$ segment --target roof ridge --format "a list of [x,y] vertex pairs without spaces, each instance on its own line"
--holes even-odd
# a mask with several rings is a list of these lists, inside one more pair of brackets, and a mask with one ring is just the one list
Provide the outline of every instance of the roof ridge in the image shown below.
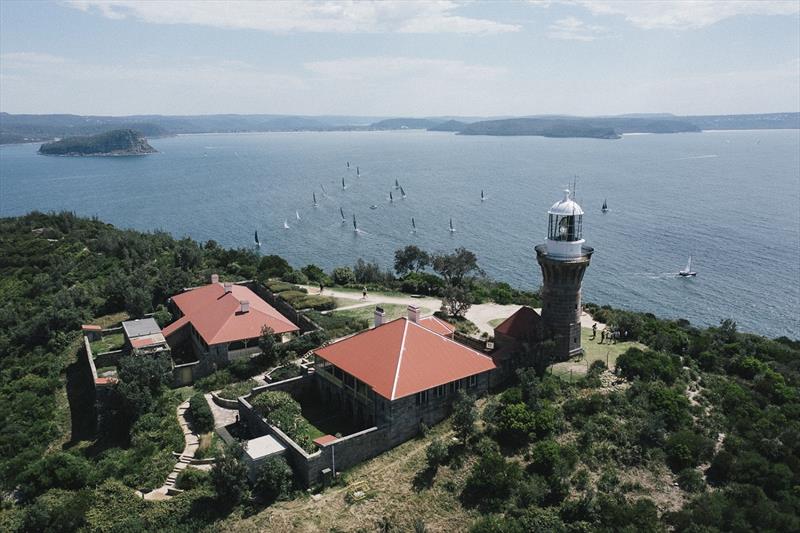
[[405,347],[406,338],[408,329],[408,323],[412,322],[406,318],[400,346],[398,360],[392,388],[391,396],[390,400],[394,400],[396,392],[398,379],[400,374],[400,369],[402,362],[403,354]]

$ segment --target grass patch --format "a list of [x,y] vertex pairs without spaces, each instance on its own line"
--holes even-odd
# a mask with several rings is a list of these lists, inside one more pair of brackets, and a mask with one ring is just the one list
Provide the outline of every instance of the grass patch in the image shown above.
[[[385,313],[384,321],[389,321],[406,315],[407,306],[400,304],[377,303],[378,304],[342,311],[336,311],[332,314],[337,316],[349,318],[355,320],[366,320],[370,326],[374,325],[374,317],[375,307],[379,306],[383,308]],[[426,308],[420,308],[421,315],[427,315],[431,313],[431,310]]]
[[630,348],[635,347],[643,350],[647,348],[643,344],[636,342],[620,342],[616,344],[600,343],[600,331],[595,339],[590,341],[592,332],[591,328],[582,328],[581,335],[581,344],[584,350],[584,356],[580,359],[575,359],[551,365],[552,374],[570,382],[574,382],[583,377],[593,362],[598,360],[608,364],[609,369],[613,369],[619,356]]
[[293,290],[289,290],[279,294],[280,298],[290,304],[293,308],[298,309],[330,310],[334,308],[335,304],[333,297],[329,296],[310,295],[304,292]]
[[124,344],[124,336],[122,332],[108,335],[105,335],[99,340],[91,342],[90,345],[93,355],[94,354],[121,349]]
[[198,448],[195,454],[195,459],[204,459],[213,458],[219,455],[222,450],[223,443],[221,439],[215,431],[211,431],[211,432],[200,435]]
[[333,339],[343,337],[368,328],[370,323],[368,321],[355,319],[344,312],[325,314],[315,311],[306,312],[306,316],[317,324],[321,328],[325,331],[327,337]]

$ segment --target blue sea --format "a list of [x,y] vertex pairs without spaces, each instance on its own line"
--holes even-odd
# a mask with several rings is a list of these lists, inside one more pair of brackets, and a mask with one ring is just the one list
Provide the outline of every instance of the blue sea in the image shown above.
[[[327,268],[354,263],[358,256],[391,267],[394,250],[412,243],[432,251],[449,251],[461,245],[475,252],[488,276],[533,290],[542,282],[533,247],[544,240],[548,208],[577,177],[577,200],[585,208],[584,235],[595,251],[584,281],[584,300],[673,317],[684,317],[699,325],[713,325],[725,318],[734,318],[741,330],[800,339],[800,130],[725,131],[663,135],[629,135],[617,140],[469,136],[409,130],[385,132],[319,132],[191,135],[150,140],[161,153],[144,157],[74,158],[37,156],[38,144],[0,146],[0,216],[15,216],[34,210],[70,210],[82,215],[95,215],[118,226],[146,230],[160,229],[202,241],[212,239],[225,246],[250,247],[257,229],[262,243],[261,253],[282,255],[297,267],[311,262]],[[699,276],[689,279],[676,277],[690,253]],[[404,187],[406,198],[393,188],[395,179]],[[602,215],[600,208],[605,198],[611,210]],[[417,233],[411,233],[411,218],[416,219]],[[361,231],[353,232],[353,214]],[[457,232],[447,231],[450,217]],[[312,192],[316,194],[319,206],[312,206]],[[341,223],[340,206],[347,218]]]

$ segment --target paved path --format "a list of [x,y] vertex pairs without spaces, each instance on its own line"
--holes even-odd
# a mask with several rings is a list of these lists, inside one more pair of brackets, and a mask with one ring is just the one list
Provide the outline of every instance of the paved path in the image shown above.
[[211,409],[214,420],[214,428],[227,426],[238,421],[238,410],[225,408],[218,405],[214,402],[210,394],[206,394],[205,397]]
[[163,500],[171,498],[171,492],[176,488],[175,483],[179,473],[188,467],[196,452],[199,446],[199,439],[198,435],[192,432],[186,419],[185,415],[189,408],[189,401],[187,400],[178,406],[176,413],[180,427],[184,435],[185,446],[176,463],[173,469],[162,486],[144,495],[144,499],[151,500]]
[[[368,293],[366,300],[362,299],[361,293],[328,288],[324,288],[323,294],[341,299],[353,300],[353,304],[336,308],[337,311],[353,309],[385,303],[404,305],[415,305],[429,309],[438,310],[441,306],[441,299],[429,297],[416,298],[404,295],[400,296],[386,295],[378,292],[374,293]],[[499,318],[507,318],[517,311],[522,306],[514,304],[504,305],[493,303],[473,304],[465,315],[467,319],[474,323],[482,333],[493,335],[495,328],[488,323]],[[581,327],[591,328],[595,321],[588,313],[583,312],[581,316]],[[304,286],[310,294],[319,294],[319,287]],[[597,322],[598,330],[605,329],[605,324]],[[541,309],[537,307],[536,312],[541,314]]]

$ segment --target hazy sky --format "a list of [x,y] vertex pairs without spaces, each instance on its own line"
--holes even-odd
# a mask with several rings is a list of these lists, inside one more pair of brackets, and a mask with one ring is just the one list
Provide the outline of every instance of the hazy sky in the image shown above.
[[800,110],[800,1],[655,1],[569,0],[504,2],[450,1],[261,2],[80,0],[58,2],[1,0],[0,5],[0,110],[15,113],[139,114],[267,113],[389,115],[519,115],[544,113],[599,114],[646,112],[701,114],[794,111]]

